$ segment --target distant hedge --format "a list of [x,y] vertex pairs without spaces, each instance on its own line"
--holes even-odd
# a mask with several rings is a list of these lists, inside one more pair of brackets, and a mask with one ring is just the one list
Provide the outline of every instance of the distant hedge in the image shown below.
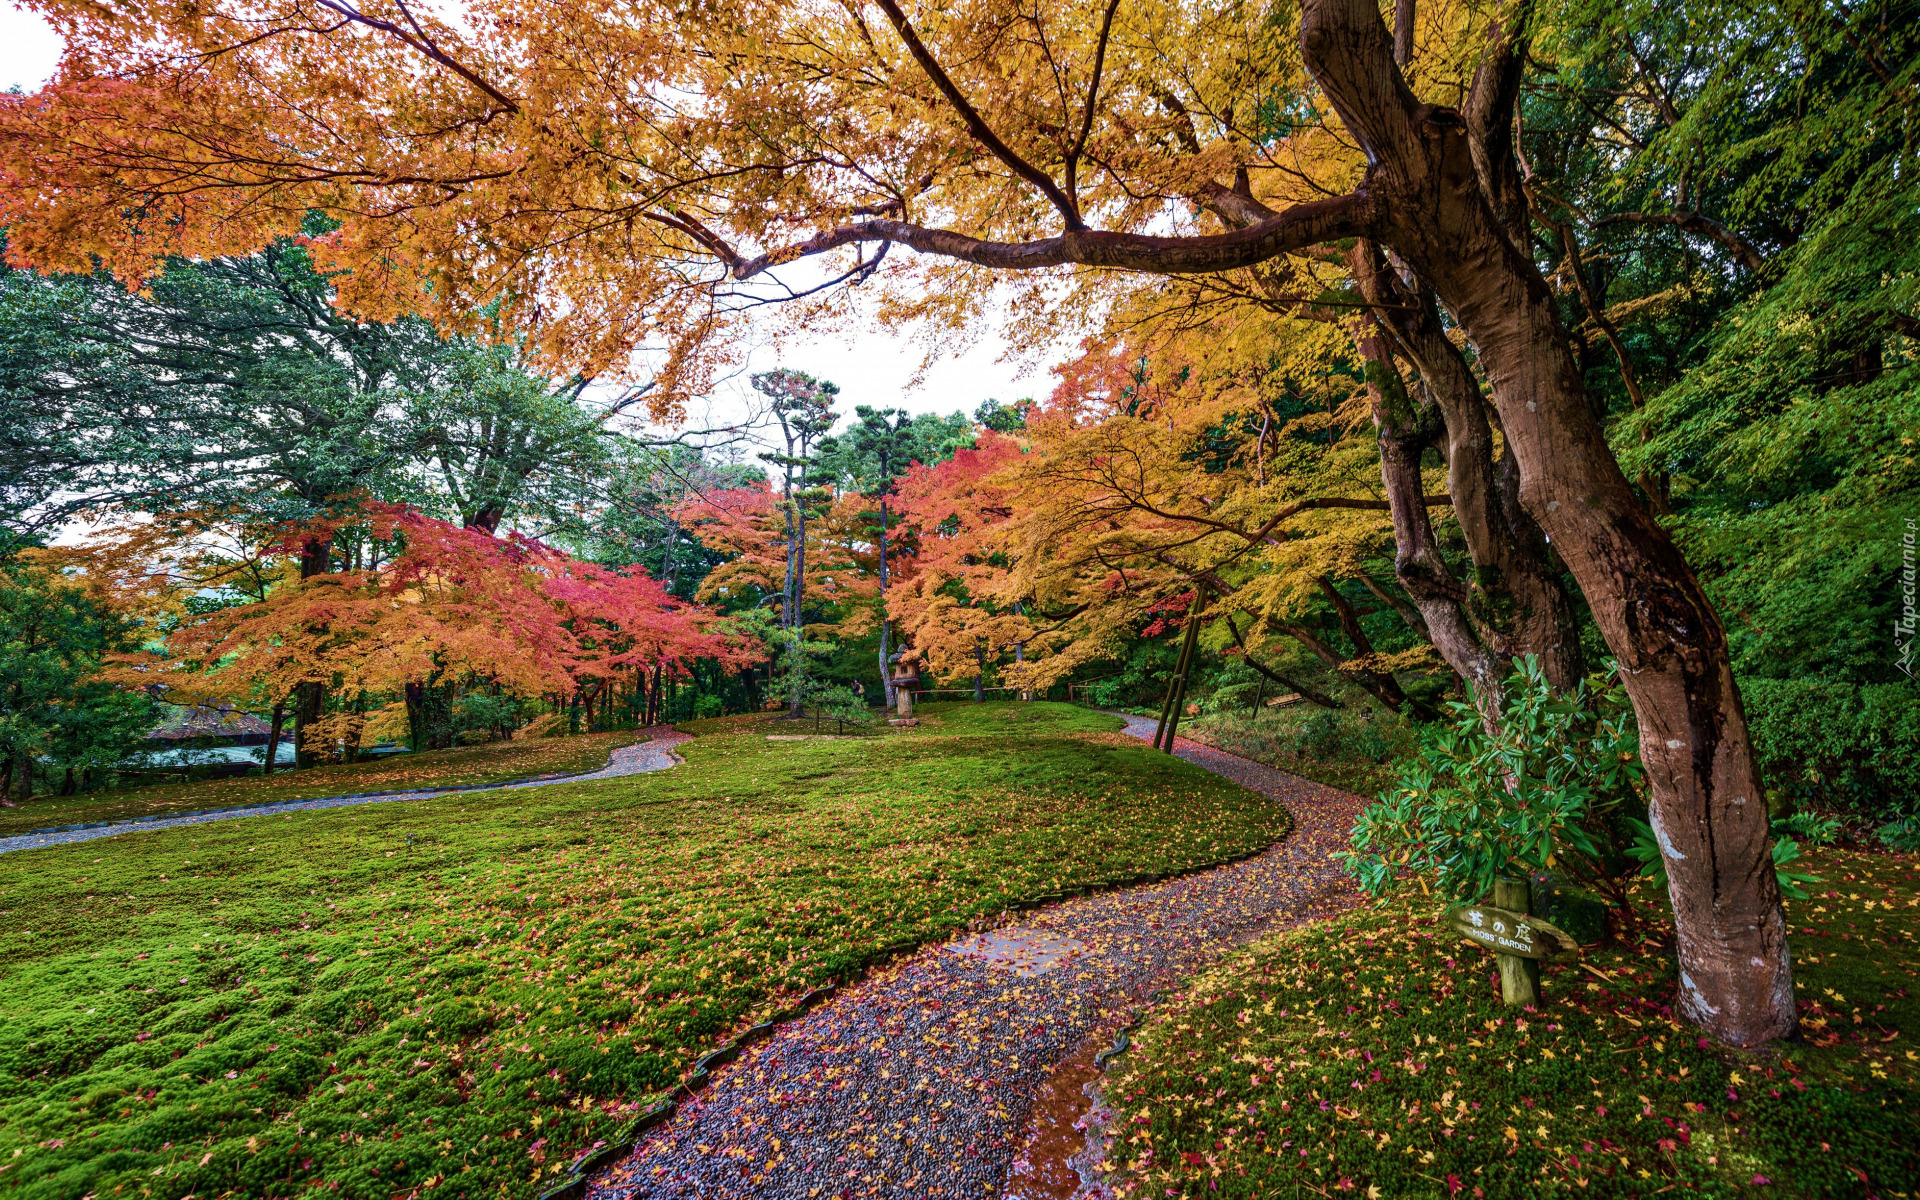
[[1888,819],[1920,810],[1920,687],[1904,683],[1869,685],[1834,680],[1751,679],[1740,681],[1746,713],[1768,787],[1780,790],[1797,803],[1860,812]]

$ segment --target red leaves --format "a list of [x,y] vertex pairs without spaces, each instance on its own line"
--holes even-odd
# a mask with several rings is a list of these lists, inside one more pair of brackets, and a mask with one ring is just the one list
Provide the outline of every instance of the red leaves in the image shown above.
[[[708,656],[742,666],[752,659],[744,643],[712,629],[713,613],[672,597],[637,564],[615,571],[515,534],[500,538],[424,516],[405,506],[367,503],[350,519],[361,534],[388,548],[367,568],[288,579],[255,604],[217,611],[183,627],[168,641],[180,679],[208,683],[221,694],[238,698],[257,689],[278,700],[303,680],[329,681],[345,692],[396,691],[404,684],[462,670],[485,676],[521,692],[570,691],[582,680]],[[346,524],[343,518],[284,529],[273,549],[295,554],[316,537],[332,538]]]

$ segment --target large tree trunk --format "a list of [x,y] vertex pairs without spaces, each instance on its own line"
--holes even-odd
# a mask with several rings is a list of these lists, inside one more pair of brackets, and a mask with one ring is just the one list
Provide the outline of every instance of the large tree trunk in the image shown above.
[[1431,605],[1452,604],[1460,610],[1436,623],[1423,605],[1436,646],[1451,665],[1484,696],[1482,715],[1500,712],[1504,680],[1515,658],[1534,654],[1555,687],[1570,688],[1585,673],[1574,604],[1562,583],[1544,534],[1519,501],[1516,462],[1510,451],[1495,460],[1493,432],[1480,385],[1457,347],[1447,338],[1430,294],[1412,286],[1388,265],[1372,242],[1362,239],[1350,257],[1358,290],[1371,305],[1383,338],[1362,347],[1372,385],[1378,361],[1383,385],[1391,388],[1398,379],[1391,352],[1397,349],[1418,371],[1422,406],[1403,390],[1384,415],[1376,398],[1376,418],[1387,417],[1381,429],[1384,474],[1390,454],[1404,457],[1425,446],[1417,440],[1428,432],[1421,410],[1437,408],[1443,432],[1449,497],[1474,570],[1465,582],[1456,578],[1441,558],[1424,505],[1417,505],[1418,477],[1386,483],[1398,540],[1397,575],[1410,594],[1425,595]]
[[271,715],[271,723],[269,736],[266,746],[263,775],[271,777],[276,768],[278,748],[282,739],[286,714],[286,704],[284,700],[274,705]]
[[[326,684],[318,680],[307,680],[295,685],[294,701],[296,767],[304,769],[314,765],[321,759],[317,749],[309,744],[308,734],[324,715],[327,690]],[[331,567],[332,538],[328,536],[310,538],[304,544],[300,559],[300,576],[303,581],[329,572]],[[324,629],[312,631],[324,635]]]
[[1487,374],[1503,431],[1519,468],[1520,500],[1544,529],[1583,590],[1635,706],[1652,797],[1652,818],[1667,866],[1678,934],[1682,1012],[1727,1043],[1749,1045],[1792,1034],[1797,1024],[1783,914],[1768,849],[1766,808],[1721,625],[1703,590],[1663,528],[1636,499],[1587,401],[1579,367],[1545,281],[1515,240],[1501,164],[1512,160],[1508,117],[1496,112],[1518,71],[1515,40],[1497,31],[1469,104],[1470,116],[1418,103],[1396,71],[1377,6],[1369,0],[1307,0],[1301,37],[1306,62],[1373,164],[1368,186],[1387,195],[1381,236],[1432,286],[1464,327]]
[[[1438,408],[1415,406],[1379,326],[1369,316],[1356,333],[1356,345],[1362,357],[1380,453],[1382,482],[1390,507],[1396,545],[1395,574],[1416,607],[1430,639],[1446,663],[1465,681],[1487,729],[1499,729],[1503,707],[1502,686],[1511,664],[1481,638],[1466,614],[1467,592],[1444,559],[1427,509],[1421,471],[1423,453],[1441,436]],[[1358,274],[1369,256],[1370,245],[1362,239],[1350,256]]]

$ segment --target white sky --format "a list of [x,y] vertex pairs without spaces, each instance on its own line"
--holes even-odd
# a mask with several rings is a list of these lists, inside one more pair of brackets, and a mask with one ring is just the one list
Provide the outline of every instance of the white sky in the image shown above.
[[[916,386],[909,386],[922,364],[923,350],[911,344],[904,334],[883,333],[876,327],[858,337],[823,336],[799,348],[791,343],[777,356],[762,348],[751,354],[747,371],[711,398],[711,419],[728,424],[745,410],[745,374],[784,365],[840,384],[842,395],[841,411],[848,414],[858,405],[903,408],[916,413],[972,412],[987,397],[1009,402],[1025,396],[1043,397],[1053,388],[1047,362],[998,362],[1006,342],[986,331],[971,352],[938,358]],[[54,69],[60,49],[59,39],[41,18],[0,0],[0,92],[16,86],[29,93],[45,84]],[[689,414],[696,424],[702,413]]]

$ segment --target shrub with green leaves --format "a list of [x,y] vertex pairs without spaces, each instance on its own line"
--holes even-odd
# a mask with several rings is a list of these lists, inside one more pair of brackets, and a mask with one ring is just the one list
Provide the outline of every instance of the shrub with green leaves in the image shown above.
[[1353,849],[1337,856],[1364,889],[1377,896],[1389,891],[1403,872],[1434,880],[1442,895],[1470,900],[1489,893],[1497,876],[1554,869],[1577,881],[1601,885],[1619,876],[1626,843],[1617,819],[1641,808],[1637,729],[1620,688],[1584,680],[1569,695],[1557,696],[1534,657],[1518,662],[1509,681],[1500,732],[1490,734],[1472,704],[1453,703],[1454,723],[1424,729],[1421,750],[1393,788],[1362,813],[1353,833]]
[[1777,837],[1791,837],[1818,845],[1829,845],[1837,841],[1842,831],[1842,822],[1837,818],[1810,812],[1796,812],[1790,816],[1772,821],[1770,827],[1772,833]]
[[1878,836],[1882,844],[1893,851],[1908,853],[1920,852],[1920,818],[1911,816],[1887,824],[1879,829]]
[[1920,693],[1909,684],[1864,685],[1829,679],[1742,679],[1740,686],[1757,756],[1768,783],[1785,791],[1796,803],[1814,803],[1824,808],[1861,812],[1887,821],[1911,814],[1920,792]]

